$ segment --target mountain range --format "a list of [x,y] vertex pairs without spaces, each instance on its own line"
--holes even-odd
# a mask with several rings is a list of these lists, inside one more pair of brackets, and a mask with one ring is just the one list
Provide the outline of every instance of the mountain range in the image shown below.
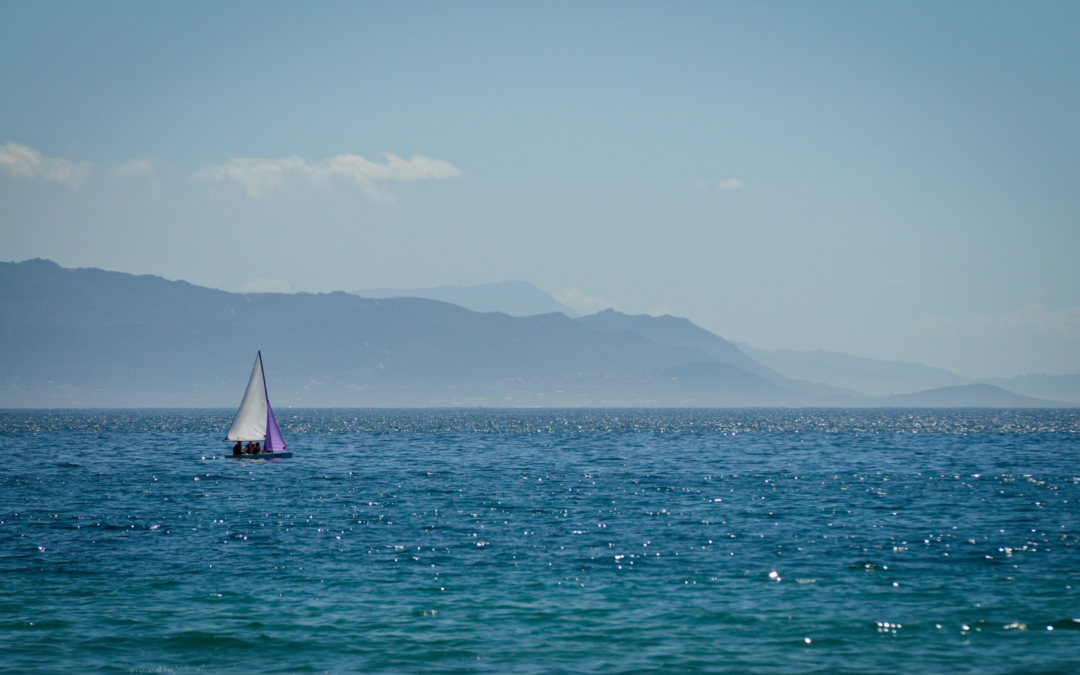
[[[277,407],[547,406],[646,407],[923,405],[899,400],[873,399],[844,388],[789,377],[756,360],[735,345],[681,318],[630,316],[612,310],[574,319],[559,311],[520,317],[497,311],[480,312],[442,301],[416,297],[364,298],[350,293],[244,294],[205,288],[184,282],[92,269],[66,269],[47,260],[0,264],[0,407],[234,407],[242,394],[256,350],[262,350],[271,397]],[[1042,406],[1056,404],[999,390],[994,406]],[[948,395],[946,405],[970,405],[963,389]],[[982,388],[973,400],[991,400]]]
[[476,312],[500,312],[520,317],[556,312],[561,312],[572,318],[579,316],[576,312],[556,300],[550,295],[534,285],[524,281],[504,281],[500,282],[466,286],[448,286],[410,289],[378,288],[355,291],[354,295],[367,298],[382,299],[409,297],[432,299],[454,304]]
[[826,350],[806,351],[780,349],[772,350],[756,349],[742,343],[736,343],[739,349],[758,362],[790,377],[834,386],[860,392],[871,397],[914,393],[931,389],[968,385],[989,384],[1029,397],[1080,403],[1080,375],[1023,375],[1010,378],[975,379],[962,376],[947,370],[912,362],[877,360]]

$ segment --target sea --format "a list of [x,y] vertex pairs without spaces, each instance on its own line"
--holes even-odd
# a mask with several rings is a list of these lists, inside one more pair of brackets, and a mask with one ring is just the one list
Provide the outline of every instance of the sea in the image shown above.
[[0,411],[0,672],[7,673],[1042,673],[1080,673],[1080,412],[1064,410],[289,410],[276,416],[293,457],[271,461],[230,458],[225,436],[231,410]]

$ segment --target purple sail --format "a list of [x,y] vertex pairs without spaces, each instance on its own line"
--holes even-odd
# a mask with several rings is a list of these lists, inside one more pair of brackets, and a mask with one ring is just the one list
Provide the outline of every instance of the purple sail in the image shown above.
[[271,452],[283,452],[288,449],[284,441],[275,419],[272,409],[267,400],[267,419],[265,443],[265,450]]
[[287,450],[287,447],[280,432],[273,413],[265,383],[265,375],[262,370],[261,351],[258,356],[260,371],[263,376],[263,386],[267,413],[266,432],[264,444],[264,450],[270,452],[283,452]]

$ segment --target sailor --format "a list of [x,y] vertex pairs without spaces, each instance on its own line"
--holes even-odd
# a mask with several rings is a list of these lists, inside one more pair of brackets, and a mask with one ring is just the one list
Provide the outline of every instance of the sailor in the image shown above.
[[242,445],[240,441],[237,441],[232,450],[234,455],[242,455],[243,451]]
[[252,454],[253,450],[253,447],[251,442],[249,441],[244,448],[244,453],[242,454]]
[[259,442],[256,442],[253,449],[252,454],[260,454],[261,450]]

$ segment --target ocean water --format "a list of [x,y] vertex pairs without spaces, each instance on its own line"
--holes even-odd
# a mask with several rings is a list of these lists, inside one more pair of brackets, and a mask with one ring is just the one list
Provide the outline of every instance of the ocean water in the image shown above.
[[1064,411],[483,411],[286,411],[277,416],[294,458],[272,462],[223,458],[230,411],[0,412],[0,673],[396,673],[400,672],[569,673],[692,672],[729,673],[1080,673],[1080,413]]

